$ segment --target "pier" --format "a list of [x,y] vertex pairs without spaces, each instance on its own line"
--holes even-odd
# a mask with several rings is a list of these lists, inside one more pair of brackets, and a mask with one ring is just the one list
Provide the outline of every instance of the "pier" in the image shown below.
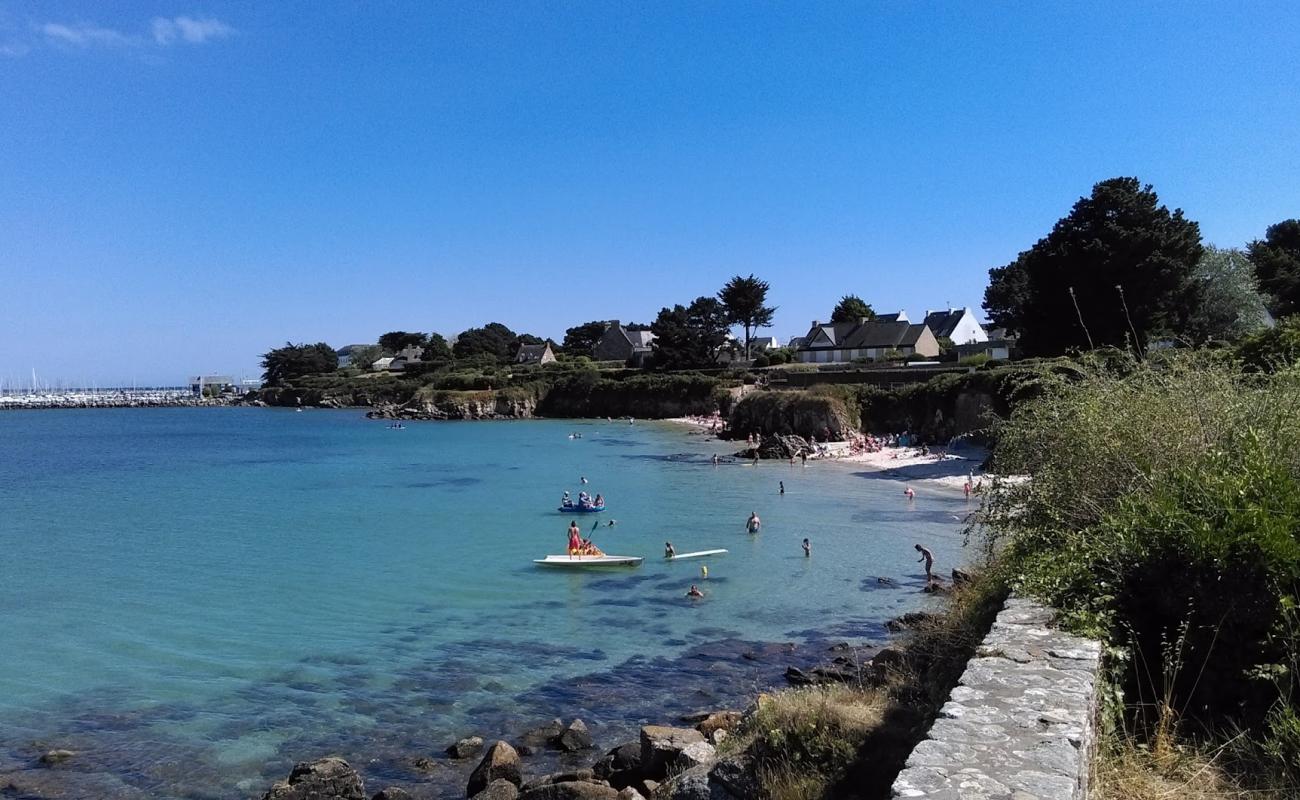
[[42,391],[18,393],[0,393],[0,410],[40,409],[109,408],[203,406],[227,404],[225,399],[202,398],[187,387],[153,387],[141,388],[73,389],[54,391]]

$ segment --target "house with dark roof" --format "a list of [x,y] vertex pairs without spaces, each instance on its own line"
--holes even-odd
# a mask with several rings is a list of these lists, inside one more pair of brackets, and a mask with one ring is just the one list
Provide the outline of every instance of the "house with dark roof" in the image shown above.
[[618,320],[613,320],[608,323],[604,333],[593,349],[593,355],[596,360],[612,361],[616,360],[641,364],[651,353],[655,335],[649,330],[630,330],[621,325]]
[[550,341],[540,344],[521,344],[514,360],[515,364],[543,364],[554,363],[556,359]]
[[340,348],[335,351],[338,358],[338,365],[340,369],[349,366],[354,353],[374,347],[373,345],[357,344],[353,344]]
[[963,345],[988,341],[989,336],[968,306],[963,308],[931,311],[927,310],[924,322],[931,330],[937,338],[947,338],[957,345]]
[[396,353],[393,357],[387,357],[376,360],[371,366],[374,371],[384,371],[395,372],[402,371],[410,364],[422,363],[423,347],[409,346]]
[[799,361],[806,363],[837,363],[861,360],[879,360],[896,353],[906,356],[918,355],[930,358],[939,355],[939,345],[936,337],[925,323],[913,324],[904,320],[883,322],[863,319],[855,322],[831,323],[825,324],[815,321],[796,354]]

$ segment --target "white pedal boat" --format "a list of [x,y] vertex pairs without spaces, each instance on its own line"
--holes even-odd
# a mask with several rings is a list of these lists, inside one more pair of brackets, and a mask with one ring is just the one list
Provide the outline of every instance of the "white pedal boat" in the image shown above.
[[683,560],[720,555],[728,553],[728,549],[712,549],[708,550],[677,554],[673,556],[667,556],[665,560]]
[[596,556],[568,555],[548,555],[543,559],[534,559],[534,564],[553,567],[581,568],[602,567],[633,567],[638,566],[645,560],[641,557],[609,555]]

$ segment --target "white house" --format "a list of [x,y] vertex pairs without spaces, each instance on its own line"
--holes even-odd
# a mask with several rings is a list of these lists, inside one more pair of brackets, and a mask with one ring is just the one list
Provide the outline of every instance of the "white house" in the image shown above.
[[949,308],[945,311],[927,311],[924,321],[937,338],[947,338],[957,345],[962,345],[989,341],[987,333],[969,307],[958,309]]

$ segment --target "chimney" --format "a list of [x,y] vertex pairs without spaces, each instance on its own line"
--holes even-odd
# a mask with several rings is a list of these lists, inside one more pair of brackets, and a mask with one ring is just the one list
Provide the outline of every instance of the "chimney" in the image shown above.
[[813,320],[811,323],[811,327],[819,327],[821,324],[821,322],[817,320]]

